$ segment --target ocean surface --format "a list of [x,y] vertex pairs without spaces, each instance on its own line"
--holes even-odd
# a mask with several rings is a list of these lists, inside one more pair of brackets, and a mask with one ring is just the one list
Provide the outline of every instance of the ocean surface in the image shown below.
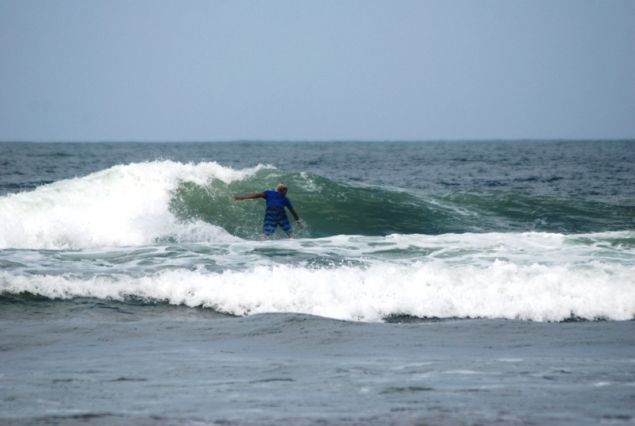
[[[635,424],[635,141],[476,141],[472,142],[339,142],[121,143],[0,143],[0,424],[319,425],[536,425]],[[305,224],[290,240],[281,231],[271,240],[261,241],[264,200],[234,202],[231,196],[271,189],[280,181],[289,185],[288,196]]]

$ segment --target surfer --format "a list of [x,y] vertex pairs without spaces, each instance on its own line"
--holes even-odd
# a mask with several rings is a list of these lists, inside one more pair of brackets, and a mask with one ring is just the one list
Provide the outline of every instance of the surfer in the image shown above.
[[281,183],[276,186],[276,191],[270,190],[244,195],[238,195],[234,196],[234,201],[263,198],[266,200],[266,207],[263,225],[263,238],[266,239],[273,235],[279,225],[287,234],[289,238],[293,238],[293,232],[285,211],[285,207],[291,212],[299,227],[303,226],[299,216],[293,207],[290,201],[286,196],[288,189],[287,185]]

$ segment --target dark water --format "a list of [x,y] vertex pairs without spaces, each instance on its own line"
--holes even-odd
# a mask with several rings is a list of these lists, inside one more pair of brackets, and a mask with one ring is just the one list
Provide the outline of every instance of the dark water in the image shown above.
[[[589,142],[316,143],[106,144],[0,144],[0,423],[89,424],[631,424],[635,415],[635,142],[624,141]],[[290,241],[281,233],[271,241],[260,241],[263,201],[233,202],[230,196],[273,188],[279,181],[289,184],[289,195],[305,224]]]
[[304,143],[281,142],[181,143],[113,143],[87,144],[65,143],[45,144],[0,143],[2,192],[13,192],[17,189],[33,189],[44,183],[85,175],[117,165],[169,159],[180,163],[215,161],[225,166],[240,169],[261,164],[273,165],[287,172],[310,172],[330,179],[423,190],[428,192],[467,191],[499,189],[545,195],[590,197],[605,200],[635,196],[633,172],[635,153],[632,141],[567,141],[559,142],[467,142],[391,143],[362,142]]

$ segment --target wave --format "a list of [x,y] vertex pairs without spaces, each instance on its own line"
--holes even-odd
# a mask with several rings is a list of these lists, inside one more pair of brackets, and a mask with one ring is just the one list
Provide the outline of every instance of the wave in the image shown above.
[[83,297],[124,301],[130,298],[149,302],[164,301],[171,304],[210,308],[220,312],[236,315],[283,312],[295,312],[353,321],[381,321],[388,318],[402,316],[425,318],[500,318],[542,321],[563,321],[571,318],[621,320],[632,320],[635,316],[635,266],[589,262],[588,266],[522,264],[501,260],[496,260],[486,265],[460,264],[455,265],[444,262],[417,262],[407,265],[383,262],[366,267],[350,266],[317,269],[290,265],[257,266],[248,270],[211,273],[201,270],[174,269],[138,277],[119,274],[84,277],[68,275],[16,275],[6,272],[0,273],[0,294],[30,294],[53,299]]
[[221,226],[232,234],[245,238],[254,238],[259,231],[262,218],[262,208],[249,203],[226,203],[231,194],[265,189],[282,180],[290,185],[289,197],[311,228],[303,235],[313,237],[323,237],[341,234],[354,235],[427,234],[504,231],[539,231],[569,233],[580,233],[631,229],[635,223],[635,206],[607,202],[496,191],[472,193],[456,192],[441,194],[429,194],[403,188],[356,185],[334,181],[320,176],[307,173],[288,173],[275,169],[264,168],[242,180],[210,187],[184,181],[178,188],[171,202],[171,210],[184,221],[194,218]]
[[563,321],[571,318],[626,320],[635,318],[635,231],[620,231],[588,234],[524,233],[478,233],[431,235],[348,236],[342,235],[325,238],[269,241],[265,242],[241,240],[228,243],[166,244],[143,247],[66,251],[35,250],[3,250],[0,260],[0,298],[28,294],[51,299],[93,298],[136,303],[166,302],[171,304],[207,308],[233,315],[279,312],[297,312],[347,320],[378,321],[398,317],[435,318],[502,318],[544,321]]
[[186,164],[169,161],[160,161],[116,166],[87,176],[64,180],[39,187],[32,191],[7,195],[0,198],[0,248],[62,249],[111,246],[124,246],[150,244],[158,239],[169,236],[189,240],[214,240],[232,237],[219,226],[195,221],[180,221],[168,210],[172,194],[182,181],[203,185],[216,181],[227,182],[242,178],[255,172],[257,168],[238,171],[214,163]]
[[293,173],[262,165],[249,169],[237,170],[211,162],[184,164],[169,160],[115,166],[87,176],[64,180],[41,186],[32,191],[0,196],[0,248],[61,249],[144,245],[164,240],[183,241],[232,241],[257,238],[260,233],[263,210],[262,201],[232,202],[231,194],[260,191],[284,180],[290,187],[289,196],[308,227],[299,235],[303,237],[323,237],[341,234],[379,236],[393,234],[434,234],[503,231],[539,231],[575,233],[631,229],[635,223],[635,206],[617,203],[497,191],[476,193],[458,192],[434,194],[391,186],[369,186],[345,183],[304,172]]

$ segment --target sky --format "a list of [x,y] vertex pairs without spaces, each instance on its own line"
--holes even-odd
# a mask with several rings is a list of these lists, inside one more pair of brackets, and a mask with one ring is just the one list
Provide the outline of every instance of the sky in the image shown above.
[[0,141],[218,141],[247,140],[389,140],[550,139],[635,139],[635,0],[597,0],[271,0],[267,1],[217,0],[0,0]]

